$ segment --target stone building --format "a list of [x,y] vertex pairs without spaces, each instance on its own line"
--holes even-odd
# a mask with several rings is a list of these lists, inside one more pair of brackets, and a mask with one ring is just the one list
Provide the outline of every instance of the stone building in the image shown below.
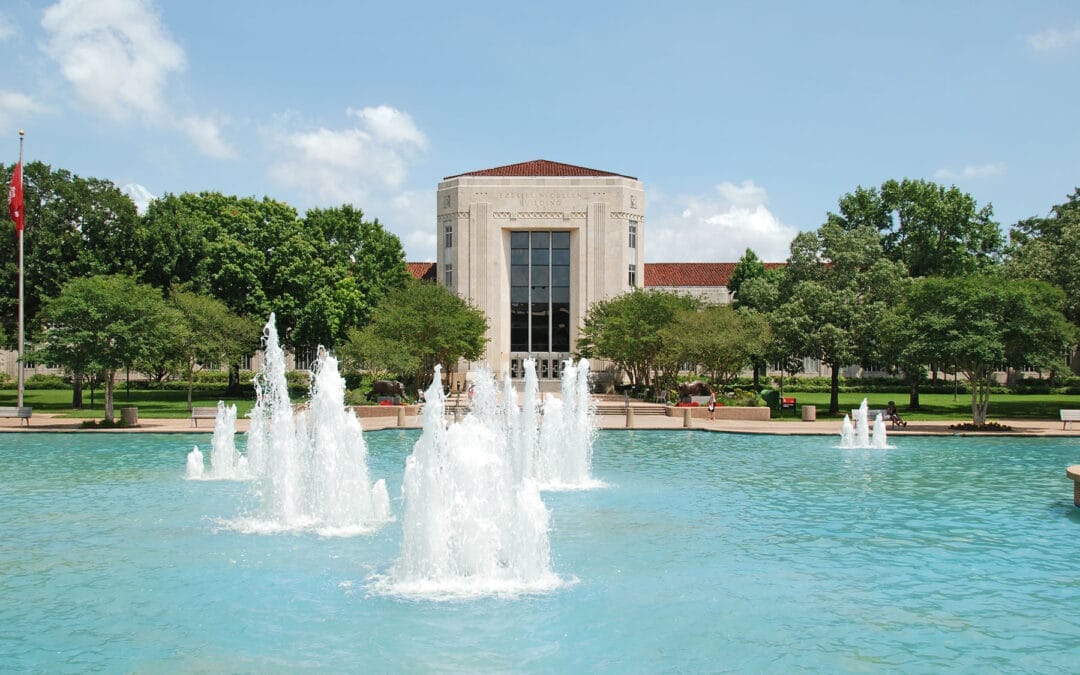
[[536,358],[540,378],[558,377],[561,362],[570,357],[585,312],[592,304],[644,286],[644,186],[635,177],[544,160],[536,160],[445,177],[437,187],[437,280],[484,312],[489,319],[488,346],[483,359],[495,372],[509,371],[512,377],[523,377],[522,361],[527,355]]

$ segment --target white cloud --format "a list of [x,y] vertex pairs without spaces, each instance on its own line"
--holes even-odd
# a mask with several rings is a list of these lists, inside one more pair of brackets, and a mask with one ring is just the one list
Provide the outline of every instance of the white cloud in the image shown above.
[[1076,26],[1071,29],[1063,30],[1051,29],[1035,34],[1028,36],[1028,43],[1031,48],[1038,52],[1053,52],[1063,50],[1075,43],[1080,42],[1080,26]]
[[0,12],[0,43],[15,34],[16,29],[14,23],[4,14]]
[[648,216],[646,238],[646,257],[649,262],[734,262],[741,258],[749,247],[764,261],[783,261],[788,257],[790,242],[798,232],[797,228],[783,223],[768,209],[766,190],[752,181],[738,183],[725,182],[716,186],[716,195],[682,196],[667,204],[663,198],[654,200],[650,207],[652,213]]
[[[272,179],[281,185],[299,189],[318,201],[335,205],[346,202],[363,205],[372,193],[383,195],[399,190],[406,179],[412,160],[428,146],[427,138],[415,125],[407,113],[385,106],[375,108],[349,109],[346,113],[358,120],[358,125],[337,130],[322,127],[311,130],[270,130],[265,133],[270,149],[280,159],[269,166],[268,171]],[[294,124],[292,118],[285,117],[280,120],[286,127]]]
[[150,202],[157,198],[145,187],[136,183],[129,183],[120,187],[120,191],[131,199],[135,204],[137,209],[140,214],[145,214]]
[[44,11],[42,25],[49,35],[44,51],[58,63],[65,78],[71,83],[79,97],[90,107],[115,120],[127,120],[133,113],[144,116],[155,115],[165,109],[164,91],[167,78],[185,67],[184,51],[173,40],[149,4],[143,0],[62,0]]
[[412,190],[397,194],[383,207],[377,204],[373,204],[380,212],[370,214],[378,217],[385,227],[399,236],[409,261],[422,262],[435,262],[435,252],[437,239],[435,197],[431,190]]
[[1005,174],[1006,166],[1004,162],[994,162],[980,165],[967,165],[959,172],[944,168],[938,169],[934,175],[935,179],[948,181],[969,180],[999,176]]
[[90,109],[114,121],[126,122],[132,119],[159,127],[175,129],[185,134],[202,154],[219,159],[232,159],[238,154],[222,135],[222,121],[212,117],[186,116],[173,112],[178,106],[167,97],[167,86],[170,78],[183,71],[186,65],[186,56],[181,46],[175,42],[149,0],[61,0],[44,11],[42,23],[47,35],[44,51],[57,63],[64,78],[71,84],[78,99]]
[[37,113],[47,112],[51,110],[45,105],[22,93],[3,90],[0,90],[0,129],[8,129],[10,125],[19,125],[27,118]]
[[189,116],[178,121],[179,127],[192,141],[203,155],[218,159],[235,159],[238,153],[234,147],[224,139],[219,122],[215,119],[207,117]]
[[372,135],[380,141],[390,143],[411,144],[422,150],[427,148],[428,141],[422,132],[417,128],[409,115],[389,106],[379,106],[360,109],[347,108],[347,114],[357,117],[363,121]]

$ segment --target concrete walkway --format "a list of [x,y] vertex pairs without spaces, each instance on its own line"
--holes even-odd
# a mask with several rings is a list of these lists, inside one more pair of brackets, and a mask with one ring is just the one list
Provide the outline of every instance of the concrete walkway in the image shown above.
[[[140,417],[138,427],[118,429],[84,429],[81,425],[83,420],[61,417],[46,413],[35,413],[26,427],[21,420],[5,418],[0,419],[0,432],[69,432],[92,433],[212,433],[214,420],[199,420],[199,426],[195,427],[190,419],[149,419]],[[887,431],[892,438],[923,435],[1020,436],[1063,436],[1080,438],[1080,425],[1073,424],[1073,429],[1063,430],[1060,420],[993,420],[1012,427],[1012,432],[966,432],[949,429],[950,421],[932,422],[910,421],[907,427]],[[747,420],[711,420],[694,418],[691,422],[691,428],[725,433],[805,435],[839,436],[840,422],[833,420],[821,420],[813,422],[790,420],[751,421]],[[676,430],[685,428],[682,416],[646,415],[637,414],[634,419],[634,429]],[[399,427],[396,415],[361,419],[363,429],[370,431]],[[621,414],[603,414],[596,417],[598,426],[603,429],[626,429],[626,416]],[[422,420],[417,416],[407,416],[403,428],[420,428]],[[247,431],[248,419],[237,419],[237,432]]]

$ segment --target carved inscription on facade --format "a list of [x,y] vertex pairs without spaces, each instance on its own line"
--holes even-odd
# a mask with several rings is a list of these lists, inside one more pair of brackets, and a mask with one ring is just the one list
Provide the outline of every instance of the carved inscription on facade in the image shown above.
[[573,192],[535,191],[510,191],[497,194],[496,198],[504,203],[515,204],[520,210],[541,211],[558,210],[575,203],[580,199],[579,195]]

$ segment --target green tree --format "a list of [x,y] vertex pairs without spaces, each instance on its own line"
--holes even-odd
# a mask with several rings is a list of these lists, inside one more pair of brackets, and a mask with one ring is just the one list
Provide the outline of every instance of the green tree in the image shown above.
[[723,387],[728,387],[740,373],[751,366],[754,355],[763,352],[763,345],[767,345],[771,339],[770,329],[766,318],[758,313],[736,310],[730,305],[705,306],[699,310],[683,310],[678,313],[673,324],[661,331],[661,338],[676,354],[682,365],[690,364],[704,371],[713,382]]
[[390,291],[376,307],[367,326],[351,331],[347,342],[340,351],[343,360],[355,366],[400,375],[410,387],[424,386],[433,378],[435,365],[442,365],[445,372],[455,367],[460,359],[475,360],[480,358],[486,345],[487,321],[483,313],[446,288],[429,282],[409,281],[407,285]]
[[1061,366],[1064,347],[1075,339],[1075,329],[1061,313],[1065,298],[1060,290],[1040,281],[1007,279],[1000,276],[949,278],[928,278],[919,280],[911,290],[905,308],[915,331],[924,337],[926,349],[934,353],[941,362],[954,364],[966,376],[972,387],[972,419],[975,424],[984,424],[987,419],[993,372],[1003,366],[1017,368],[1027,365],[1042,368]]
[[589,358],[605,358],[626,372],[634,386],[640,385],[653,388],[658,391],[673,387],[680,367],[679,355],[664,339],[662,332],[673,325],[680,311],[695,310],[701,305],[697,299],[670,292],[638,289],[593,305],[587,312],[577,345],[578,356]]
[[[1064,314],[1075,325],[1080,326],[1080,242],[1080,187],[1064,203],[1054,206],[1049,216],[1044,218],[1032,218],[1019,222],[1010,229],[1010,256],[1005,269],[1011,277],[1037,279],[1050,283],[1060,288],[1065,294]],[[1080,358],[1073,358],[1074,371],[1080,372]],[[1076,344],[1071,351],[1076,352]]]
[[131,275],[96,275],[72,279],[66,283],[58,296],[47,301],[40,314],[44,327],[44,338],[36,354],[37,358],[63,365],[75,373],[99,372],[105,385],[105,419],[111,423],[114,418],[113,396],[116,372],[146,358],[171,340],[168,328],[178,321],[157,288],[137,282]]
[[740,292],[745,282],[755,279],[762,279],[766,277],[766,269],[764,264],[752,249],[747,248],[743,256],[736,264],[727,284],[729,292],[733,295],[733,303],[736,308],[741,306]]
[[866,363],[884,358],[881,319],[889,305],[902,297],[905,275],[904,265],[882,257],[880,237],[874,229],[863,226],[848,230],[831,219],[817,231],[800,233],[793,242],[785,274],[785,301],[774,314],[774,327],[779,333],[781,342],[796,350],[796,355],[816,358],[831,369],[830,414],[839,414],[839,373],[841,368],[854,363]]
[[[133,202],[109,181],[95,178],[83,178],[61,169],[54,169],[44,163],[35,161],[24,165],[25,197],[24,264],[25,321],[27,327],[34,325],[43,302],[48,298],[57,296],[66,282],[73,278],[97,274],[134,273],[142,259],[139,232],[139,219]],[[0,231],[0,319],[4,328],[3,335],[10,340],[17,340],[18,266],[18,246],[14,227],[2,227]],[[4,167],[5,183],[9,181],[13,167]]]
[[844,195],[839,202],[839,213],[830,213],[827,220],[849,230],[859,227],[869,227],[881,232],[883,253],[892,260],[904,263],[911,277],[936,276],[961,276],[985,272],[1000,264],[1003,242],[999,226],[993,219],[993,211],[990,205],[979,208],[974,199],[954,186],[947,188],[925,180],[886,180],[879,189],[858,187],[854,192]]
[[147,213],[145,242],[148,264],[144,279],[165,289],[175,284],[187,284],[193,292],[218,298],[237,314],[263,319],[274,311],[284,346],[301,351],[321,345],[332,347],[344,341],[350,328],[361,326],[388,291],[402,286],[408,277],[401,241],[376,221],[364,221],[363,212],[349,205],[331,209],[311,209],[301,220],[291,206],[271,199],[240,198],[209,192],[197,194],[168,195],[152,203]]
[[260,328],[258,323],[248,318],[239,316],[231,311],[219,300],[180,289],[173,289],[169,299],[170,304],[177,310],[179,321],[170,346],[177,357],[178,365],[188,384],[187,399],[188,407],[192,407],[194,374],[209,364],[233,364],[256,348],[259,342]]

